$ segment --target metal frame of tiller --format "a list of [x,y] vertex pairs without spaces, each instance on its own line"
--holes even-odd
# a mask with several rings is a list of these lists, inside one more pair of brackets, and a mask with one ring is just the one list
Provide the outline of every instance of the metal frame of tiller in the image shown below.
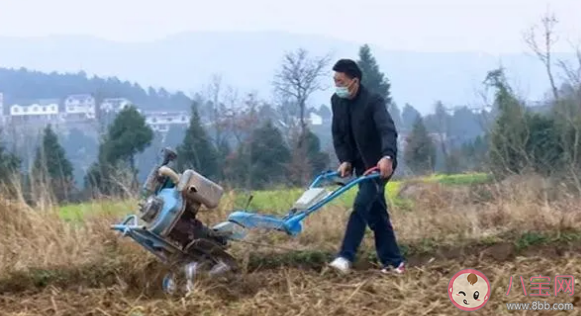
[[[280,217],[244,211],[235,211],[228,216],[227,221],[219,224],[213,227],[217,231],[231,231],[230,239],[235,240],[241,240],[245,237],[245,233],[236,234],[234,225],[240,226],[246,229],[263,229],[280,231],[294,237],[302,232],[302,222],[305,218],[321,209],[321,208],[359,183],[379,177],[378,167],[374,167],[365,171],[362,176],[353,178],[347,182],[348,178],[341,178],[339,173],[335,171],[329,171],[319,174],[310,185],[303,195],[314,194],[321,194],[321,196],[315,197],[308,207],[301,210],[294,207],[284,216]],[[323,184],[329,184],[330,182],[341,186],[335,190],[330,192],[322,188]]]
[[[170,263],[171,258],[165,253],[174,254],[183,254],[183,251],[173,244],[166,241],[146,228],[147,227],[138,224],[138,217],[132,214],[128,216],[119,224],[112,225],[112,229],[119,231],[123,237],[128,236],[156,256],[165,263]],[[128,223],[132,222],[132,224]]]
[[[233,241],[242,241],[246,235],[245,230],[256,229],[263,229],[280,231],[294,237],[302,232],[302,220],[320,209],[325,205],[360,183],[378,177],[377,166],[366,171],[362,176],[350,179],[341,178],[337,171],[329,171],[319,174],[304,193],[314,192],[322,195],[311,201],[311,205],[301,210],[294,207],[284,216],[280,217],[244,211],[234,211],[228,216],[227,220],[212,227],[216,231]],[[157,235],[155,229],[149,231],[145,225],[139,225],[137,215],[128,215],[121,223],[110,226],[115,230],[121,232],[122,236],[128,236],[167,264],[171,262],[170,255],[187,256],[180,248]],[[341,186],[332,192],[323,189],[321,185],[330,182]],[[160,188],[156,193],[168,199],[167,188]],[[242,227],[245,232],[236,232],[236,226]]]

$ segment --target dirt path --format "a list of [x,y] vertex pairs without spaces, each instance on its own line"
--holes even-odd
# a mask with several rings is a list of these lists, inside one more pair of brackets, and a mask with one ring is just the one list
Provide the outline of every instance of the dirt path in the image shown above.
[[[152,264],[130,273],[121,266],[107,271],[79,269],[67,271],[33,271],[31,275],[14,275],[0,282],[0,316],[56,315],[214,315],[445,315],[466,315],[451,304],[446,291],[451,276],[461,269],[474,268],[484,273],[490,281],[492,289],[491,299],[483,309],[480,315],[508,315],[505,303],[543,301],[554,303],[573,303],[576,309],[570,311],[560,311],[564,315],[581,315],[581,297],[577,291],[573,297],[564,295],[536,298],[524,295],[520,286],[513,285],[510,295],[506,296],[510,276],[528,278],[541,275],[553,278],[560,274],[581,275],[581,248],[571,244],[562,244],[531,247],[517,256],[515,247],[509,243],[480,248],[472,247],[437,249],[433,253],[409,257],[412,266],[406,276],[383,276],[361,264],[358,271],[346,276],[341,276],[324,268],[314,255],[303,265],[289,264],[280,256],[251,267],[250,272],[209,281],[204,279],[192,295],[186,298],[167,297],[160,293],[155,274],[158,266]],[[559,315],[556,311],[531,312],[513,311],[509,315]]]

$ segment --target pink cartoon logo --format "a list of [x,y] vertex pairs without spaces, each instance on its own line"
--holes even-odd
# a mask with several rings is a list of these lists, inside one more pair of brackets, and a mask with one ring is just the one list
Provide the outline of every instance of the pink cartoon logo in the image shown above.
[[454,305],[461,310],[466,311],[474,311],[483,307],[489,300],[491,289],[489,281],[485,275],[481,272],[473,269],[465,269],[456,273],[451,279],[448,286],[448,294],[449,298]]

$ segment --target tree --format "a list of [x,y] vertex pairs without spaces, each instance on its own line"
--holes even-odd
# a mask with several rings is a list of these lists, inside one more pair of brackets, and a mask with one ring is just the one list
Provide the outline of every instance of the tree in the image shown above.
[[70,129],[66,138],[59,140],[65,150],[68,159],[74,167],[73,174],[76,183],[82,183],[83,179],[87,172],[86,168],[91,165],[93,161],[98,155],[98,147],[99,145],[97,139],[91,135],[91,130],[83,130],[79,128]]
[[281,183],[286,179],[287,166],[291,159],[291,154],[288,148],[285,146],[281,132],[273,125],[271,121],[268,121],[253,132],[250,145],[250,164],[249,169],[252,174],[252,179],[251,188],[262,189],[274,184]]
[[[307,135],[306,108],[308,99],[313,92],[324,89],[319,79],[325,75],[325,70],[329,62],[329,56],[317,57],[310,58],[307,51],[303,49],[299,49],[295,52],[286,53],[281,68],[275,76],[274,86],[281,99],[286,101],[290,101],[296,105],[299,111],[300,131],[297,133],[290,131],[289,135],[293,135],[290,139],[293,143],[291,146],[295,160],[306,157],[306,148],[304,145]],[[302,172],[303,168],[295,170],[300,172],[297,179],[305,179],[306,175]],[[298,166],[309,162],[302,159],[302,161],[295,161],[294,164]],[[293,116],[290,117],[294,120]]]
[[407,103],[406,103],[403,109],[402,114],[402,120],[403,130],[407,131],[411,130],[413,126],[417,120],[421,115],[414,107]]
[[235,153],[229,157],[228,169],[229,179],[238,186],[248,189],[263,189],[273,185],[284,183],[286,179],[288,167],[291,160],[291,153],[289,149],[285,144],[281,132],[273,125],[271,120],[267,120],[259,126],[253,129],[250,136],[241,143]]
[[[227,117],[228,126],[230,131],[233,136],[237,146],[244,143],[254,129],[258,126],[261,119],[267,118],[270,114],[261,115],[259,112],[261,107],[254,93],[250,93],[238,108],[234,111],[230,111]],[[268,106],[267,104],[262,106]]]
[[323,104],[323,105],[320,106],[318,111],[317,114],[322,117],[323,122],[326,122],[331,120],[332,118],[332,113],[329,107],[329,106]]
[[134,106],[129,106],[119,112],[109,129],[104,148],[105,156],[107,161],[113,164],[119,162],[127,163],[134,172],[135,170],[135,154],[142,152],[149,146],[150,146],[154,136],[153,130],[146,124],[145,119]]
[[85,186],[93,190],[97,189],[102,194],[117,194],[128,191],[122,181],[129,172],[130,186],[134,186],[136,183],[135,155],[145,150],[152,142],[154,135],[153,130],[146,124],[145,119],[134,106],[129,106],[119,112],[110,126],[99,147],[99,152],[97,160],[90,168],[85,181]]
[[323,90],[323,87],[319,79],[325,75],[325,70],[330,61],[329,56],[317,57],[311,58],[306,50],[301,48],[294,52],[285,53],[281,67],[275,76],[274,85],[275,91],[285,97],[291,97],[299,110],[300,125],[301,129],[299,143],[299,145],[306,134],[307,124],[305,120],[307,101],[311,94],[319,90]]
[[490,135],[490,141],[489,160],[490,168],[495,174],[499,178],[512,174],[521,174],[532,171],[546,175],[562,171],[567,167],[565,151],[559,142],[559,127],[563,124],[557,116],[540,113],[534,113],[525,107],[525,103],[518,99],[507,83],[502,69],[496,69],[488,73],[485,83],[496,90],[495,95],[495,105],[498,109],[498,115]]
[[554,173],[560,173],[570,165],[563,163],[566,158],[564,151],[559,142],[559,134],[556,126],[560,125],[555,119],[555,117],[534,113],[526,112],[525,120],[529,134],[525,146],[525,150],[532,169],[536,172],[543,175],[548,176]]
[[198,110],[198,106],[197,102],[193,102],[191,106],[191,116],[188,129],[187,129],[181,145],[177,149],[177,165],[180,170],[189,169],[193,169],[209,178],[215,178],[219,176],[218,153],[216,148],[202,125]]
[[0,144],[0,186],[2,186],[6,189],[12,188],[12,177],[17,174],[21,166],[21,159],[14,154],[6,150],[3,144]]
[[230,131],[233,135],[236,142],[236,149],[228,155],[224,167],[225,177],[234,184],[248,188],[252,186],[252,172],[249,172],[251,164],[250,160],[252,156],[251,149],[252,138],[254,130],[263,123],[267,122],[275,113],[268,103],[260,104],[254,93],[250,93],[237,111],[232,111],[228,118]]
[[329,154],[325,152],[321,151],[321,143],[319,138],[316,134],[309,130],[307,136],[306,140],[307,146],[307,155],[309,163],[311,169],[310,171],[311,175],[319,173],[323,171],[328,167],[330,160]]
[[328,167],[330,160],[329,154],[321,151],[320,138],[309,129],[307,129],[305,140],[305,147],[304,151],[293,151],[291,154],[291,159],[288,170],[290,182],[296,186],[301,186],[312,179],[312,176],[321,172]]
[[457,164],[450,151],[448,144],[448,139],[450,136],[449,128],[450,124],[450,117],[441,101],[438,101],[435,106],[435,112],[434,116],[436,125],[436,131],[441,152],[443,157],[444,163],[445,173],[453,173],[457,171]]
[[165,146],[163,141],[164,135],[159,131],[154,131],[154,136],[149,146],[142,152],[135,156],[136,165],[141,168],[146,167],[139,171],[137,177],[139,182],[141,183],[145,181],[150,172],[151,168],[158,163],[159,155],[161,151]]
[[429,135],[421,116],[416,119],[413,125],[411,133],[406,139],[407,143],[404,149],[404,160],[407,167],[411,169],[414,174],[421,175],[428,173],[433,172],[435,164],[436,150],[432,140]]
[[54,195],[58,202],[61,202],[69,199],[70,191],[74,188],[73,169],[72,163],[67,159],[64,148],[60,144],[57,136],[49,123],[44,130],[43,137],[40,146],[38,146],[31,174],[33,179],[34,183],[40,183],[47,186],[46,188]]
[[363,75],[362,78],[362,84],[371,91],[377,93],[383,97],[388,107],[392,101],[390,90],[391,84],[384,74],[380,71],[376,60],[372,54],[369,45],[366,44],[360,47],[358,64],[361,69]]
[[187,126],[177,125],[172,125],[165,136],[163,144],[165,148],[166,147],[177,148],[181,143],[185,137],[185,133],[187,129]]
[[526,168],[528,164],[528,159],[526,151],[526,144],[528,136],[528,129],[526,124],[525,111],[524,105],[516,98],[510,86],[507,84],[503,69],[499,68],[488,72],[485,82],[488,86],[496,89],[495,94],[494,103],[498,111],[498,115],[491,133],[490,143],[489,161],[491,169],[499,176],[506,173],[514,173],[518,174]]
[[388,106],[388,111],[393,119],[396,130],[401,131],[403,128],[402,118],[402,114],[401,111],[396,103],[392,101]]
[[214,75],[210,84],[207,90],[208,99],[207,106],[209,113],[208,118],[212,128],[212,137],[214,147],[218,149],[218,154],[219,164],[223,164],[223,160],[224,160],[229,151],[227,140],[228,118],[232,112],[235,112],[238,105],[238,102],[236,92],[232,87],[224,87],[222,81],[222,77],[218,75]]
[[549,80],[554,99],[558,101],[559,96],[552,69],[553,64],[552,55],[552,48],[556,41],[554,33],[554,29],[558,22],[554,15],[547,12],[541,20],[541,34],[542,42],[538,43],[537,26],[531,27],[529,31],[525,33],[524,37],[526,42],[537,57],[543,64]]
[[483,171],[483,167],[485,166],[487,153],[488,153],[488,135],[484,136],[478,136],[472,141],[468,141],[461,145],[460,150],[460,154],[462,158],[462,170]]

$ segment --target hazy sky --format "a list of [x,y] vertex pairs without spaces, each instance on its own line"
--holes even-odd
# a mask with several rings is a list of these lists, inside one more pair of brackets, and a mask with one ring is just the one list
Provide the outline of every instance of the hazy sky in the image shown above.
[[213,30],[284,30],[293,32],[321,34],[343,39],[369,42],[390,49],[434,51],[476,50],[490,52],[524,51],[521,33],[537,21],[549,7],[559,18],[560,51],[570,51],[570,45],[567,40],[578,42],[581,38],[581,0],[351,0],[298,0],[284,1],[262,0],[213,0],[209,1],[183,0],[0,0],[0,35],[21,36],[39,36],[51,34],[88,34],[119,41],[149,40],[184,31]]

